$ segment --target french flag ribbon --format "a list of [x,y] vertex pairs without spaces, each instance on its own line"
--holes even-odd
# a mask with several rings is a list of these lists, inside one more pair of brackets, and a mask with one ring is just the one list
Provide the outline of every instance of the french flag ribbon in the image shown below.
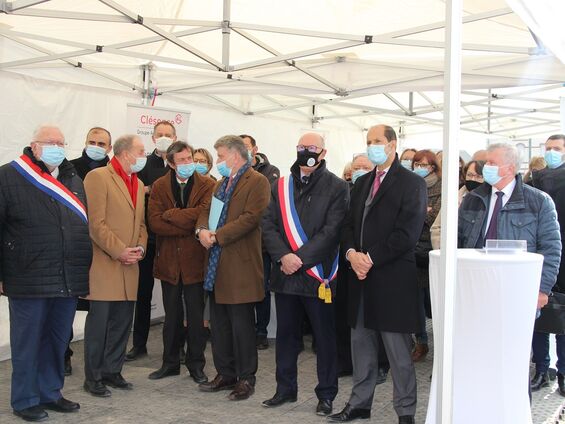
[[[284,231],[287,239],[293,251],[296,252],[304,243],[308,242],[308,238],[301,225],[296,209],[294,201],[294,181],[292,175],[285,177],[280,177],[277,184],[278,194]],[[324,272],[322,264],[318,264],[307,270],[306,273],[320,282],[318,293],[319,298],[325,301],[325,303],[331,303],[331,291],[328,283],[336,278],[338,267],[339,255],[337,255],[333,262],[330,274],[327,278],[324,278]]]
[[12,161],[11,164],[27,181],[46,194],[64,205],[79,216],[83,222],[87,223],[88,221],[86,209],[82,202],[69,190],[60,182],[49,174],[42,171],[40,167],[35,164],[28,156],[24,155]]

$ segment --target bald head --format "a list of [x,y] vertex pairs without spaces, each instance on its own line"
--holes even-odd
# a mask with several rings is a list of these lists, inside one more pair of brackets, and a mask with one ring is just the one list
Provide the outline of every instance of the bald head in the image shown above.
[[298,144],[306,146],[310,145],[314,145],[322,149],[325,149],[325,141],[323,137],[323,136],[318,133],[311,132],[305,134],[300,137]]
[[362,169],[362,170],[371,171],[374,167],[374,165],[365,154],[361,154],[356,156],[352,162],[352,171],[356,171]]
[[474,161],[487,161],[487,150],[478,150],[473,154],[472,159]]

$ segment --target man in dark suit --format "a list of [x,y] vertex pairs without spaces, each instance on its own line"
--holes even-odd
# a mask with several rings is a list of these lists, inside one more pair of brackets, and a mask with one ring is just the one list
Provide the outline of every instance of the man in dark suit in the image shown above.
[[349,321],[352,328],[351,336],[353,365],[353,389],[348,403],[340,413],[329,416],[333,422],[346,422],[358,418],[369,418],[378,376],[378,334],[380,333],[390,363],[394,384],[393,404],[401,424],[413,424],[416,407],[416,377],[411,355],[412,340],[410,334],[418,331],[418,291],[416,277],[415,248],[425,220],[427,205],[427,188],[423,179],[401,166],[396,154],[397,140],[395,131],[389,126],[379,125],[371,128],[367,134],[367,151],[369,159],[376,165],[375,169],[357,180],[351,194],[351,201],[342,236],[342,249],[353,270],[349,294]]
[[[111,135],[109,131],[101,127],[93,127],[88,132],[86,136],[85,147],[81,156],[70,161],[74,166],[78,176],[83,180],[90,171],[99,167],[106,166],[109,161],[108,154],[112,150],[111,139]],[[72,375],[72,369],[71,358],[73,355],[73,351],[70,347],[70,343],[74,337],[72,329],[68,347],[65,353],[65,376]],[[77,310],[82,311],[89,311],[89,304],[88,300],[78,298]]]
[[[276,376],[277,386],[275,395],[262,403],[266,407],[276,407],[288,402],[296,402],[297,390],[297,359],[301,349],[302,325],[305,315],[309,318],[316,343],[318,384],[315,391],[319,401],[315,412],[319,415],[329,415],[332,411],[332,403],[338,391],[337,366],[337,349],[332,298],[335,293],[340,230],[347,211],[349,196],[348,184],[330,172],[324,159],[326,152],[324,139],[317,133],[306,133],[300,139],[297,146],[297,159],[291,168],[291,175],[280,179],[271,188],[271,202],[263,220],[263,242],[274,262],[271,290],[275,293],[277,320],[276,351]],[[297,227],[299,236],[288,229]]]
[[[154,285],[153,268],[156,246],[155,235],[148,226],[148,235],[147,250],[145,256],[139,263],[139,281],[133,328],[133,345],[126,357],[126,361],[131,361],[148,354],[146,345],[149,332],[151,313],[151,304]],[[173,124],[167,121],[161,121],[154,126],[152,140],[155,145],[155,149],[147,158],[147,163],[138,176],[145,186],[145,199],[146,221],[148,223],[148,202],[153,183],[166,174],[169,169],[166,158],[166,151],[176,140],[176,130]]]

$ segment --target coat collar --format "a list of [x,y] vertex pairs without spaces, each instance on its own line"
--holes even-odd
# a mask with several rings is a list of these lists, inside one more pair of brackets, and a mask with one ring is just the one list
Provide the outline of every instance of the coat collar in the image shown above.
[[[397,155],[391,165],[375,196],[371,202],[370,207],[371,208],[381,200],[384,195],[394,184],[398,177],[399,167],[401,166]],[[369,177],[362,180],[363,184],[362,191],[363,195],[362,199],[367,199],[367,198],[372,187],[376,176],[377,168],[376,166],[371,172]]]
[[[517,174],[515,177],[516,183],[515,187],[508,201],[505,205],[503,209],[510,210],[521,209],[525,209],[524,191],[524,187],[521,175]],[[467,196],[474,196],[479,198],[483,203],[486,209],[488,207],[492,191],[492,186],[486,182],[474,190],[467,194]]]
[[[106,167],[109,171],[114,181],[128,202],[132,209],[135,209],[131,196],[122,178],[118,174],[113,167],[111,163],[108,163]],[[143,198],[137,200],[142,202]]]

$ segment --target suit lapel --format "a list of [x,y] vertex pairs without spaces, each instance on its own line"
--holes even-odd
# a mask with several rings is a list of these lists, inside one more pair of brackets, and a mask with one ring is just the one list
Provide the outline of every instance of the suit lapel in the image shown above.
[[393,168],[390,168],[382,182],[375,196],[371,202],[370,207],[371,208],[380,201],[380,200],[389,189],[393,186],[395,181],[397,177],[395,172],[391,172]]
[[199,197],[204,188],[204,184],[202,182],[201,178],[200,178],[195,175],[194,178],[194,182],[192,190],[189,199],[189,205],[193,205],[197,203],[197,199],[199,199]]
[[128,202],[132,209],[134,209],[133,200],[132,202],[131,196],[125,184],[125,183],[119,175],[114,170],[112,165],[108,165],[111,175],[115,183],[122,193]]
[[248,169],[241,177],[236,186],[232,195],[232,200],[239,192],[247,183],[249,179],[252,170]]

